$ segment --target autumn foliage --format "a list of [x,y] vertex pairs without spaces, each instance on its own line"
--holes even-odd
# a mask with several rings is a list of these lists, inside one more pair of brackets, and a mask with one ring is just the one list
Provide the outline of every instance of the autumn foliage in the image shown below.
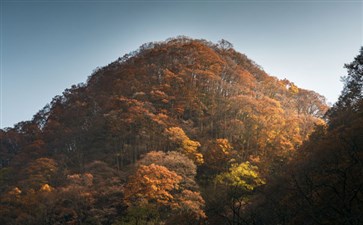
[[[0,224],[39,224],[243,224],[242,215],[250,205],[255,204],[261,190],[285,170],[288,165],[300,157],[299,148],[306,149],[309,138],[315,138],[318,131],[324,132],[327,119],[323,117],[328,109],[324,97],[314,92],[297,87],[293,82],[272,77],[246,56],[234,50],[232,44],[224,40],[216,44],[203,40],[196,40],[182,36],[164,41],[144,44],[137,51],[124,55],[108,65],[95,70],[85,83],[74,85],[54,98],[29,121],[21,122],[12,127],[0,131]],[[328,118],[328,122],[333,124],[333,118],[346,119],[339,113],[340,105],[328,112],[340,116]],[[347,92],[345,105],[357,104],[358,100],[349,96]],[[347,134],[356,132],[353,128],[347,130]]]

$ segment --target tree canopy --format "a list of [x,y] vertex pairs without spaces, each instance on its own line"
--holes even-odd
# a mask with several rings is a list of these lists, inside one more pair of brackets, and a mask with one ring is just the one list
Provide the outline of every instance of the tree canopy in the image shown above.
[[[328,108],[324,97],[313,91],[302,89],[290,81],[270,76],[259,66],[245,55],[234,50],[232,44],[222,39],[218,44],[182,36],[161,42],[151,42],[103,67],[96,69],[88,78],[87,82],[72,86],[54,98],[29,121],[20,122],[13,127],[0,130],[0,224],[208,224],[243,224],[252,214],[242,218],[247,209],[261,200],[260,193],[280,175],[290,170],[290,165],[298,159],[310,161],[315,148],[326,146],[319,156],[326,155],[346,160],[338,164],[343,172],[348,167],[356,176],[360,175],[359,168],[349,162],[350,157],[360,160],[355,149],[360,147],[359,125],[361,112],[362,56],[357,57],[353,63],[347,65],[348,71],[345,88],[339,102],[324,116]],[[329,129],[335,131],[336,143],[331,146],[323,143],[331,137]],[[360,186],[349,182],[349,190],[355,190]],[[350,196],[356,201],[361,200],[360,189],[356,197]],[[347,147],[354,149],[348,154],[342,154]],[[330,180],[330,172],[321,177]],[[281,201],[289,201],[290,194]],[[333,152],[333,146],[341,150]],[[296,177],[297,181],[301,182],[302,177]],[[314,173],[311,178],[318,179]],[[327,162],[326,168],[331,168]]]

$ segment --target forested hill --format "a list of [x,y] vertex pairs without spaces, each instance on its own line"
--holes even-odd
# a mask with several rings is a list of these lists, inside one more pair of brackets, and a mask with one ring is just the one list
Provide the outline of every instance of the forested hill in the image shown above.
[[122,57],[104,67],[96,69],[86,82],[67,89],[36,114],[31,121],[21,122],[12,127],[0,131],[1,144],[0,155],[0,224],[205,224],[225,224],[236,216],[235,207],[243,208],[255,194],[255,190],[263,187],[271,177],[278,175],[287,163],[296,158],[297,150],[309,137],[317,125],[324,126],[323,116],[328,109],[324,97],[314,92],[297,87],[292,81],[278,79],[269,75],[259,66],[244,55],[235,51],[231,43],[223,40],[216,44],[203,40],[180,37],[165,41],[144,44],[136,51]]

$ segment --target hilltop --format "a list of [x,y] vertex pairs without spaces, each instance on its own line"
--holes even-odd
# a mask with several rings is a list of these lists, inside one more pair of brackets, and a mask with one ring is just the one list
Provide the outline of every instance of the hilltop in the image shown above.
[[[285,165],[295,158],[299,148],[307,141],[317,125],[325,126],[323,117],[328,109],[324,97],[315,92],[298,87],[288,79],[281,80],[268,74],[258,65],[246,56],[234,50],[232,44],[224,40],[216,44],[203,40],[178,37],[164,41],[144,44],[136,51],[119,58],[105,67],[97,68],[85,83],[72,86],[37,113],[31,121],[20,122],[13,127],[0,131],[1,144],[0,157],[0,188],[2,199],[0,221],[4,224],[23,224],[25,220],[29,224],[132,224],[136,221],[151,221],[155,224],[186,224],[191,221],[195,224],[204,224],[208,217],[209,224],[224,224],[223,217],[230,218],[232,214],[225,206],[236,205],[235,199],[247,201],[246,196],[252,196],[255,190],[265,185],[274,176],[281,173]],[[230,192],[232,187],[238,187],[240,192]]]

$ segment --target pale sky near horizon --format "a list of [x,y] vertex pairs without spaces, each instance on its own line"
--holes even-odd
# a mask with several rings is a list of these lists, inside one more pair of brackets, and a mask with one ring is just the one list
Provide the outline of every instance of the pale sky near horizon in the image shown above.
[[281,79],[286,78],[303,88],[313,90],[325,96],[331,104],[336,101],[342,88],[340,77],[346,75],[344,64],[353,61],[363,43],[363,1],[341,1],[337,0],[277,1],[211,1],[207,0],[191,1],[160,1],[76,0],[72,1],[68,0],[1,0],[1,10],[0,51],[1,55],[0,128],[12,126],[18,122],[31,119],[34,114],[52,100],[54,96],[62,94],[63,90],[81,82],[86,82],[87,78],[96,67],[104,66],[131,51],[135,50],[144,43],[152,41],[162,41],[168,38],[183,35],[198,39],[202,38],[214,42],[223,38],[231,42],[237,51],[244,53],[262,67],[268,73]]

